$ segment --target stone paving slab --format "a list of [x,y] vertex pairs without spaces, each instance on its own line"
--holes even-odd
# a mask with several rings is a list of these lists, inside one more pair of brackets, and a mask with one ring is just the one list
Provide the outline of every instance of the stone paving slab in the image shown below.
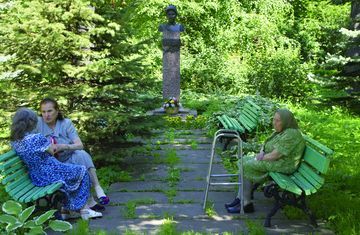
[[129,191],[145,191],[143,190],[150,191],[154,191],[165,190],[169,189],[169,186],[167,182],[159,181],[140,181],[136,182],[121,182],[112,184],[109,188],[108,192],[112,193],[113,192],[126,190]]
[[[193,149],[193,147],[189,144],[163,144],[165,145],[160,145],[158,146],[162,149],[171,149],[184,150]],[[193,150],[207,150],[211,149],[211,143],[205,144],[199,143],[201,144],[197,144],[197,148]]]
[[[180,169],[186,169],[186,171],[181,171],[181,178],[185,181],[192,180],[200,178],[206,179],[208,172],[209,165],[207,164],[193,164],[189,165],[188,164],[186,168],[183,168],[184,164],[179,164]],[[213,164],[212,167],[212,174],[228,174],[228,172],[224,169],[222,165],[218,164]],[[217,180],[220,178],[218,177],[212,177],[211,180]],[[222,182],[223,180],[228,181],[229,178],[225,178],[221,177]]]
[[[182,163],[198,163],[209,164],[210,158],[211,153],[210,150],[198,149],[194,150],[190,149],[177,149],[176,152],[177,156],[180,158]],[[160,159],[164,159],[166,156],[166,150],[153,150],[152,153],[154,154],[158,154],[160,155]],[[214,158],[214,163],[218,163],[221,162],[219,157]]]
[[160,192],[113,192],[108,194],[111,200],[111,205],[118,204],[124,204],[130,201],[139,200],[149,200],[147,199],[155,200],[156,203],[168,203],[168,199],[166,195],[164,193]]
[[131,140],[134,142],[146,144],[151,143],[151,144],[166,143],[170,144],[173,143],[180,143],[185,144],[183,143],[190,144],[191,142],[202,143],[210,144],[212,143],[212,139],[202,136],[182,135],[177,135],[175,134],[174,138],[169,139],[171,138],[165,136],[163,137],[148,139],[136,138]]

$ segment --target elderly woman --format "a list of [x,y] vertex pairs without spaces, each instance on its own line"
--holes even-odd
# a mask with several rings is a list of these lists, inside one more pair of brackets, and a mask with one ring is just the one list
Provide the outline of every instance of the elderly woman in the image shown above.
[[85,167],[75,165],[60,163],[53,155],[56,151],[55,146],[41,134],[32,134],[35,128],[38,120],[37,115],[31,109],[21,108],[15,113],[11,127],[11,143],[12,147],[28,168],[30,177],[34,185],[42,187],[57,182],[61,182],[63,185],[60,190],[64,192],[66,197],[63,207],[64,208],[71,211],[76,211],[80,210],[81,217],[86,220],[90,218],[101,217],[103,214],[90,209],[87,203],[90,193],[90,185],[89,176]]
[[92,195],[89,202],[91,210],[102,211],[106,209],[103,205],[109,204],[109,197],[107,197],[99,183],[94,164],[91,157],[87,152],[83,150],[84,146],[73,124],[70,119],[64,118],[60,111],[58,103],[53,98],[45,98],[40,103],[40,109],[42,117],[39,116],[36,131],[41,133],[53,143],[56,151],[55,155],[59,161],[72,164],[85,166],[90,176],[91,182],[97,195],[98,200],[101,205],[97,204]]
[[[266,181],[269,172],[278,172],[287,174],[296,171],[305,147],[305,142],[299,129],[293,114],[288,109],[278,109],[273,118],[273,124],[275,131],[265,142],[259,153],[255,156],[245,156],[243,160],[244,180],[244,212],[249,213],[254,211],[254,207],[251,201],[251,189],[253,188],[252,183],[260,184]],[[225,206],[229,213],[240,213],[240,192],[233,202],[225,204]]]

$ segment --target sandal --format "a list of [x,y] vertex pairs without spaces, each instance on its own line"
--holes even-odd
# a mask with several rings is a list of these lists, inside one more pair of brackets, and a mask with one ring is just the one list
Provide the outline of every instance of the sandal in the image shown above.
[[108,196],[103,196],[99,198],[99,202],[101,205],[105,205],[109,204],[110,200]]
[[102,213],[101,212],[97,212],[93,210],[89,209],[83,209],[80,211],[81,217],[84,220],[88,220],[90,218],[98,218],[102,217]]

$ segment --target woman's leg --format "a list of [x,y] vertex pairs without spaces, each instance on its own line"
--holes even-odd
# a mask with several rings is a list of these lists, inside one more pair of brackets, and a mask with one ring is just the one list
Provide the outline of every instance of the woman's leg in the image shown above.
[[95,168],[92,168],[88,169],[88,170],[91,180],[92,185],[94,188],[98,198],[104,197],[106,196],[98,180],[97,173],[96,175],[96,170]]
[[[250,203],[251,203],[251,193],[252,185],[253,185],[250,180],[244,179],[244,183],[243,181],[244,186],[244,190],[243,194],[244,198],[244,205],[246,205]],[[241,190],[239,190],[237,197],[237,198],[241,198]]]
[[[82,150],[76,150],[72,155],[67,162],[70,163],[80,165],[84,165],[88,170],[92,187],[94,187],[94,189],[96,193],[97,198],[99,198],[101,204],[108,204],[109,202],[109,198],[105,195],[104,191],[100,185],[96,172],[96,169],[94,165],[91,157],[86,151]],[[94,202],[95,202],[93,198],[88,202],[92,205],[91,207],[95,206]]]

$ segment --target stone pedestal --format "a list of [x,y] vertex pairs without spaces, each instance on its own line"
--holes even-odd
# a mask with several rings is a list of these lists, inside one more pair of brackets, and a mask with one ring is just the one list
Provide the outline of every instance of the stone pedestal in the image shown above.
[[181,45],[180,38],[180,32],[176,32],[165,30],[163,33],[163,41],[162,39],[163,45],[163,99],[167,99],[173,97],[177,98],[179,101],[180,95],[180,43]]

